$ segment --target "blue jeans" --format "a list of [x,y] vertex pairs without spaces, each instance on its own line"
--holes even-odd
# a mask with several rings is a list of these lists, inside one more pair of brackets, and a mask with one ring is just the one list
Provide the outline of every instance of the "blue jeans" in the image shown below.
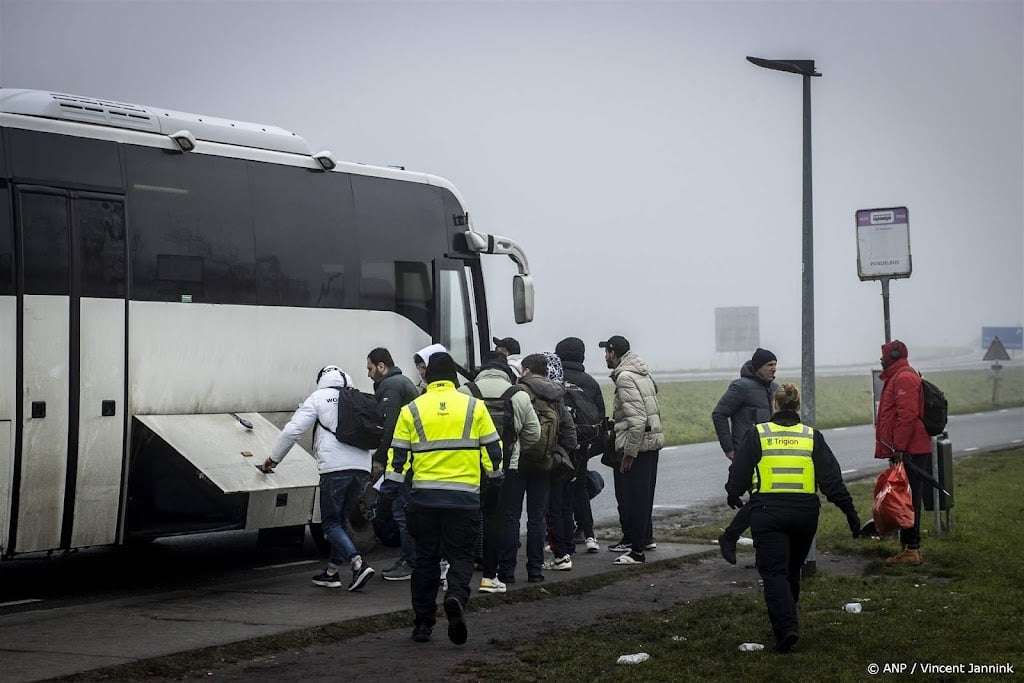
[[399,529],[401,547],[400,552],[400,560],[411,567],[414,563],[416,546],[415,541],[407,530],[406,509],[410,499],[411,491],[411,482],[408,478],[401,485],[398,491],[398,495],[394,498],[392,510],[393,517]]
[[519,528],[525,495],[527,510],[527,573],[532,576],[542,574],[543,556],[543,548],[545,540],[545,514],[548,503],[550,480],[550,472],[523,472],[510,470],[506,476],[504,496],[504,537],[499,555],[498,576],[514,575],[519,544]]
[[359,470],[344,470],[320,474],[320,507],[323,532],[331,547],[331,552],[328,567],[336,569],[359,554],[347,531],[348,516],[355,507],[368,476],[368,472]]

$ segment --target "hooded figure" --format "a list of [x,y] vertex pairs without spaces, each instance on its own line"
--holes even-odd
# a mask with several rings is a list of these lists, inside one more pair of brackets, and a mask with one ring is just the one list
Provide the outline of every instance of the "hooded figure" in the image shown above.
[[427,366],[432,355],[438,353],[447,353],[446,347],[440,344],[431,344],[415,353],[413,357],[414,363],[418,371],[420,379],[417,385],[421,392],[425,390],[427,382],[425,376]]
[[315,430],[313,441],[313,452],[320,474],[350,469],[370,471],[369,451],[339,441],[334,434],[338,426],[338,389],[354,385],[352,377],[334,365],[326,365],[317,373],[317,389],[302,403],[282,430],[271,451],[269,458],[275,465],[281,462],[293,446],[305,432],[319,423],[322,427]]

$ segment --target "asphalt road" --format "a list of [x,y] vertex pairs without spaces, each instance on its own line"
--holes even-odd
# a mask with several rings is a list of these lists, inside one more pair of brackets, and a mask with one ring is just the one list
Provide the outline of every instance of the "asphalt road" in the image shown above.
[[[724,486],[727,476],[728,462],[717,442],[668,447],[661,451],[655,499],[655,512],[677,510],[713,501],[725,502]],[[956,455],[1024,444],[1024,407],[991,412],[950,416],[947,428]],[[827,430],[823,432],[829,445],[839,461],[846,479],[851,480],[875,475],[887,465],[887,461],[874,459],[874,429],[872,424]],[[617,515],[612,483],[612,472],[595,457],[591,460],[590,467],[600,472],[605,479],[606,489],[591,502],[595,523],[599,526],[617,523]]]

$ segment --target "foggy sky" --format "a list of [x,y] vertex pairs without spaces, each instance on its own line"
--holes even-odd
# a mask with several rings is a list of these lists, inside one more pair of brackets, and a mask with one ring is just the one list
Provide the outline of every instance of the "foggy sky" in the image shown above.
[[1021,325],[1024,310],[1024,2],[451,3],[249,2],[65,2],[0,0],[0,85],[60,91],[285,127],[344,160],[405,167],[446,177],[460,189],[477,229],[516,239],[527,251],[537,290],[535,322],[516,327],[511,316],[511,261],[485,259],[493,333],[519,337],[527,351],[550,349],[565,335],[581,336],[588,344],[587,366],[601,368],[598,340],[619,332],[657,369],[733,365],[736,354],[715,354],[715,307],[759,306],[762,345],[777,352],[782,366],[800,366],[802,78],[753,67],[744,57],[814,59],[822,76],[812,82],[816,345],[818,365],[873,361],[884,336],[881,287],[857,278],[855,212],[860,209],[908,206],[914,275],[891,285],[892,332],[911,347],[969,347],[979,354],[982,325]]

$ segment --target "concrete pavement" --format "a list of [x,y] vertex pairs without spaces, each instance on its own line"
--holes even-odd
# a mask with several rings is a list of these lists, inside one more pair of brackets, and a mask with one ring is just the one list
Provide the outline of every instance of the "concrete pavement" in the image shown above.
[[[378,574],[397,558],[397,549],[383,548],[365,556],[378,573],[364,589],[357,592],[313,586],[311,579],[321,568],[321,562],[305,561],[290,565],[254,569],[243,579],[171,592],[131,597],[60,608],[29,610],[0,616],[0,658],[4,682],[35,681],[306,628],[410,609],[409,582],[383,582]],[[629,572],[634,568],[611,563],[617,555],[606,551],[607,542],[603,541],[599,553],[574,555],[572,571],[547,571],[545,584],[530,584],[525,581],[525,560],[521,558],[517,572],[518,582],[508,587],[513,591],[528,590],[563,581],[610,572]],[[647,553],[648,563],[716,551],[716,546],[659,543],[658,549]],[[479,573],[475,573],[471,585],[473,597],[478,595]]]

